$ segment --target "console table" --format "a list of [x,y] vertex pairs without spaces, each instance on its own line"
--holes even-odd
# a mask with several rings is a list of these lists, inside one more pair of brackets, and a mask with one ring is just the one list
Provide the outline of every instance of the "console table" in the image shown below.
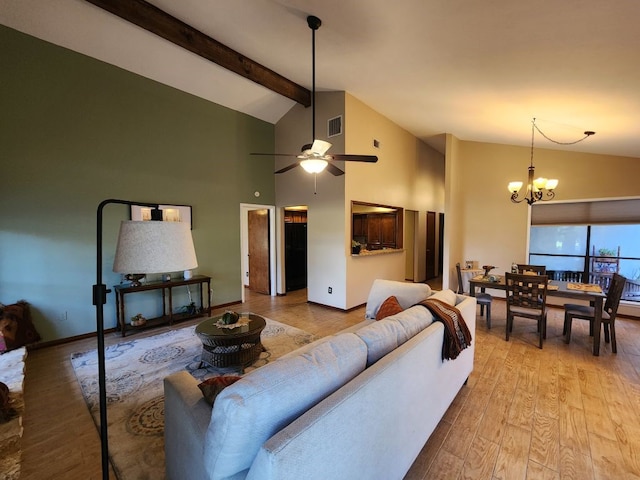
[[[116,297],[116,305],[117,325],[120,330],[123,337],[125,336],[127,331],[167,324],[171,325],[175,322],[195,318],[202,316],[210,316],[211,308],[211,301],[209,295],[211,277],[202,275],[196,275],[189,279],[180,279],[164,281],[158,281],[146,283],[139,286],[123,285],[118,285],[114,286]],[[126,320],[125,309],[125,295],[154,290],[160,290],[162,294],[162,303],[163,309],[162,316],[150,319],[149,318],[144,326],[134,327],[129,324]],[[173,308],[172,289],[176,287],[189,285],[198,285],[200,305],[197,307],[195,312],[186,312],[174,313]],[[204,305],[204,297],[203,288],[206,284],[206,290],[207,306]]]

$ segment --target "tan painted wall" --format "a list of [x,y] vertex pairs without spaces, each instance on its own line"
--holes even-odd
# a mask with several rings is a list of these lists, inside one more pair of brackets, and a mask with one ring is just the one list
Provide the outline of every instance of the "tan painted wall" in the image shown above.
[[[353,200],[390,205],[418,211],[420,221],[418,227],[419,234],[416,278],[423,281],[425,277],[426,235],[426,210],[441,212],[444,210],[444,160],[442,155],[347,92],[345,99],[346,152],[350,153],[378,155],[379,159],[376,164],[347,162],[346,166],[345,199],[345,210],[349,211]],[[377,278],[405,280],[405,253],[362,257],[347,256],[347,309],[365,302],[373,280]],[[343,240],[346,254],[350,251],[350,235]],[[349,216],[345,219],[345,231],[351,232],[351,220]],[[380,149],[373,148],[373,139],[380,141]]]
[[[529,208],[526,203],[516,205],[510,201],[507,187],[508,181],[517,180],[526,181],[527,169],[529,165],[530,151],[528,147],[523,147],[462,141],[448,135],[447,154],[447,220],[446,243],[449,248],[445,255],[445,268],[449,274],[448,284],[454,287],[456,282],[452,272],[456,262],[471,259],[497,266],[496,272],[501,273],[508,269],[512,262],[523,262],[527,260],[529,217]],[[640,159],[636,158],[589,154],[537,148],[534,152],[534,164],[537,176],[558,178],[560,182],[556,194],[556,200],[572,200],[635,196],[640,196]]]

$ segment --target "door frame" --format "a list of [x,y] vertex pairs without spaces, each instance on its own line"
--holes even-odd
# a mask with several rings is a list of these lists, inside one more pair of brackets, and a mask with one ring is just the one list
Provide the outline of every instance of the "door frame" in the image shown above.
[[245,303],[245,277],[248,271],[248,212],[252,210],[269,210],[269,264],[270,286],[271,296],[276,296],[276,207],[273,205],[254,204],[240,203],[240,234],[241,260],[240,264],[241,274],[241,301]]

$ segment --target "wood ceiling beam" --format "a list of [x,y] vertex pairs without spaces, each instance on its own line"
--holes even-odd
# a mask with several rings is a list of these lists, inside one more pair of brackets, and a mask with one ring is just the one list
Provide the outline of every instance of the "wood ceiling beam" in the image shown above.
[[257,83],[306,107],[311,106],[311,91],[293,82],[208,36],[196,29],[143,0],[85,0],[171,42],[252,81]]

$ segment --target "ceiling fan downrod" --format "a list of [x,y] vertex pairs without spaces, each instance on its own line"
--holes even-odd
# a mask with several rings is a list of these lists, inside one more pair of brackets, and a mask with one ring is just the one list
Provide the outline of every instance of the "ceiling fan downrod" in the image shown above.
[[318,17],[311,15],[307,17],[307,22],[309,27],[312,31],[312,135],[311,142],[313,143],[314,139],[316,138],[315,133],[315,113],[316,97],[315,90],[315,76],[316,78],[315,69],[315,34],[317,30],[318,30],[322,23]]

